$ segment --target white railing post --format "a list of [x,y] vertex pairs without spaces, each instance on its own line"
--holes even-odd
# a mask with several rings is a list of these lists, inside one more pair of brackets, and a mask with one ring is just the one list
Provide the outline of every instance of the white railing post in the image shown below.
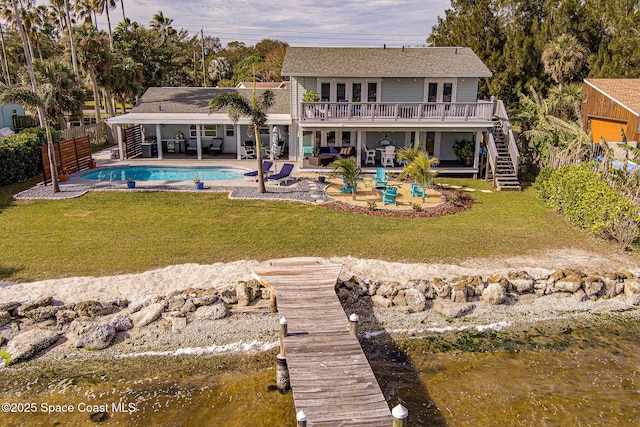
[[408,410],[403,405],[399,404],[392,409],[393,427],[407,427]]
[[297,423],[297,427],[306,427],[307,425],[307,417],[306,413],[302,410],[298,412],[297,411],[296,417]]

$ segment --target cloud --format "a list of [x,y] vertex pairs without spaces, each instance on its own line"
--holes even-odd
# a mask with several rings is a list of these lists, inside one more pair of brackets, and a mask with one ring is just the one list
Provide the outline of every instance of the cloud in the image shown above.
[[[275,0],[271,1],[227,0],[184,0],[180,2],[165,0],[139,0],[135,2],[125,2],[125,12],[127,17],[147,26],[153,15],[161,10],[165,16],[174,20],[172,25],[178,29],[183,28],[195,35],[202,27],[206,34],[219,37],[223,43],[235,40],[243,41],[247,44],[253,44],[264,38],[275,38],[286,41],[292,45],[343,46],[379,46],[385,43],[389,46],[414,45],[424,43],[439,15],[443,16],[446,8],[451,6],[449,0],[426,1],[422,0],[371,0],[367,1],[339,0]],[[118,2],[116,11],[111,13],[114,27],[122,17]],[[106,17],[99,17],[99,26],[106,29]]]

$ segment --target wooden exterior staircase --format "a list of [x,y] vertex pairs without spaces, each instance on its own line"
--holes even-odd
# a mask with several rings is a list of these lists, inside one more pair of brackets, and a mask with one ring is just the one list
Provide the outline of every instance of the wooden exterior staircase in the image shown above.
[[497,101],[494,121],[494,125],[488,136],[489,173],[488,178],[492,179],[494,187],[499,191],[521,191],[521,187],[518,177],[518,164],[519,154],[514,136],[511,130],[509,121],[502,101]]

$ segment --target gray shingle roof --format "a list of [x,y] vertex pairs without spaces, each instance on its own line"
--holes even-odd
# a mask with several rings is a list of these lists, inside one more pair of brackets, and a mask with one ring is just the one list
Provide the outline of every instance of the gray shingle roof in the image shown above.
[[[246,98],[251,100],[251,95],[252,89],[218,88],[172,87],[150,87],[142,96],[131,111],[133,113],[208,113],[208,104],[211,99],[220,94],[226,92],[238,92]],[[290,114],[290,93],[289,89],[274,89],[275,101],[274,105],[269,111],[270,114]],[[256,93],[259,94],[265,90],[256,89]]]
[[360,76],[381,77],[397,76],[414,77],[491,77],[492,73],[470,48],[458,47],[393,48],[363,48],[289,47],[286,52],[281,75],[292,76],[329,76],[352,77]]

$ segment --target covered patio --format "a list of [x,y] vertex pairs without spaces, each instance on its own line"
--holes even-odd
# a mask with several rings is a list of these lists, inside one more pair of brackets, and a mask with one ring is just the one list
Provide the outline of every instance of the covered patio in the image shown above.
[[[241,118],[236,122],[232,121],[225,111],[209,113],[208,103],[219,94],[232,91],[250,99],[252,91],[247,89],[187,88],[149,88],[129,113],[109,119],[109,123],[116,126],[118,149],[114,150],[115,158],[121,160],[140,157],[155,158],[182,158],[202,160],[211,157],[217,157],[223,159],[241,159],[255,156],[256,137],[249,118]],[[267,126],[260,129],[260,139],[266,158],[271,155],[271,148],[274,144],[278,147],[276,157],[288,158],[291,151],[288,130],[292,120],[289,111],[289,91],[275,88],[275,103],[267,116]]]

